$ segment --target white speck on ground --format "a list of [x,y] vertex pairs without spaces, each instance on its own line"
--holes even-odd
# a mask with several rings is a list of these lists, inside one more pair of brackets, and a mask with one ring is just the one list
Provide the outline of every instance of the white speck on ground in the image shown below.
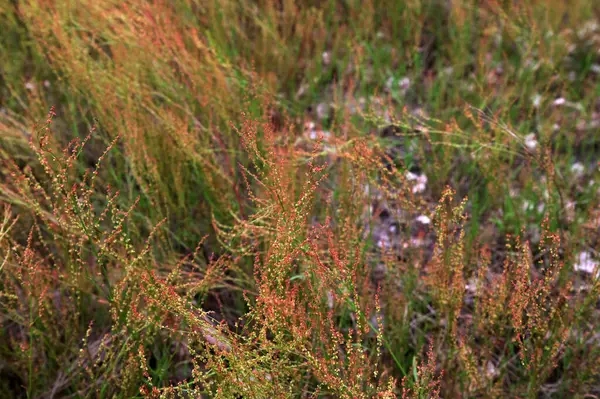
[[578,162],[576,162],[571,166],[571,170],[575,175],[579,176],[583,173],[585,169],[582,163]]
[[327,104],[325,103],[319,103],[316,108],[317,118],[322,121],[329,117],[329,108]]
[[421,215],[417,217],[416,220],[417,221],[423,224],[427,224],[426,225],[431,223],[431,219],[427,216],[425,215]]
[[399,85],[402,90],[407,90],[410,86],[411,82],[409,78],[408,77],[404,77],[399,81]]
[[537,147],[538,146],[538,142],[534,133],[531,133],[524,137],[525,141],[525,145],[530,151],[534,151]]
[[556,99],[555,99],[553,103],[556,106],[560,106],[565,104],[566,102],[565,98],[561,97],[560,97]]
[[589,274],[591,274],[595,272],[595,276],[598,277],[600,273],[598,269],[599,262],[593,259],[592,259],[591,255],[588,251],[584,251],[578,254],[577,261],[574,266],[575,271],[580,271]]
[[411,181],[415,181],[415,183],[412,189],[412,192],[416,194],[425,191],[428,180],[427,176],[425,174],[419,175],[415,174],[411,172],[407,172],[406,175],[407,180]]

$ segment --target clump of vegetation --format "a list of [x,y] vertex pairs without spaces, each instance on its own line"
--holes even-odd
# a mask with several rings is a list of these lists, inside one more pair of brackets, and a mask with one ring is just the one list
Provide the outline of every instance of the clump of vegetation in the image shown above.
[[426,398],[445,397],[589,397],[600,395],[600,253],[599,153],[600,103],[600,9],[592,0],[509,3],[463,1],[307,2],[166,1],[80,2],[34,1],[0,3],[0,323],[0,390],[8,397]]

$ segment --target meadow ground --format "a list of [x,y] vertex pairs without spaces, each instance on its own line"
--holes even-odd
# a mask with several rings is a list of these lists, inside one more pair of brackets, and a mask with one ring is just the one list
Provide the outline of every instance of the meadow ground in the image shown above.
[[0,397],[5,398],[127,398],[138,397],[229,398],[598,398],[600,391],[600,4],[596,1],[402,0],[361,1],[111,0],[0,0]]

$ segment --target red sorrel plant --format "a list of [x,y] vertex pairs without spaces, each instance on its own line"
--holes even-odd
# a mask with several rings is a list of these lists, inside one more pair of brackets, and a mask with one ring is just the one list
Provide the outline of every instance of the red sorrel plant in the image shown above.
[[[278,142],[272,125],[247,119],[240,131],[244,145],[253,160],[252,168],[243,168],[255,212],[226,231],[219,229],[223,242],[237,237],[246,247],[212,261],[198,270],[194,264],[201,244],[187,263],[186,258],[170,268],[156,270],[151,241],[154,236],[160,237],[160,224],[154,229],[145,244],[137,249],[127,233],[127,221],[134,207],[121,212],[109,187],[98,186],[99,167],[108,154],[102,155],[93,170],[78,174],[73,167],[89,137],[81,143],[74,141],[62,152],[56,151],[50,127],[53,113],[31,142],[42,169],[38,172],[12,164],[11,180],[1,188],[4,198],[32,214],[34,226],[23,245],[10,238],[15,261],[7,260],[1,272],[7,275],[5,312],[24,334],[11,333],[11,353],[22,358],[20,374],[28,377],[27,392],[42,392],[43,387],[35,385],[32,375],[49,361],[67,363],[68,380],[57,380],[54,390],[78,388],[87,395],[96,392],[135,392],[143,380],[140,392],[146,395],[211,392],[218,397],[229,397],[236,393],[250,397],[285,396],[301,388],[307,392],[331,392],[341,397],[393,397],[393,381],[378,362],[383,344],[383,321],[378,297],[369,282],[367,266],[357,245],[364,233],[356,220],[325,218],[323,225],[313,225],[309,219],[319,185],[326,177],[317,157],[303,165],[293,147]],[[206,292],[224,279],[227,268],[243,272],[246,253],[253,253],[256,292],[247,292],[251,310],[245,316],[239,334],[235,334],[191,302],[195,293]],[[147,366],[147,348],[158,340],[181,341],[193,360],[192,378],[171,387],[158,387]],[[85,319],[84,307],[97,309],[95,317],[111,314],[111,323],[96,328]],[[106,189],[108,198],[99,210],[97,192]],[[65,341],[62,350],[45,342]],[[83,348],[78,352],[71,343],[83,340]],[[298,163],[304,171],[298,186]],[[30,320],[22,320],[21,314],[30,314]],[[100,384],[87,384],[91,378]],[[344,227],[333,229],[334,223]]]
[[[482,249],[475,273],[469,278],[470,270],[464,262],[463,231],[465,201],[456,207],[452,206],[453,191],[446,190],[438,207],[435,221],[437,240],[434,256],[427,269],[428,288],[436,308],[446,320],[440,345],[458,356],[454,361],[449,355],[443,362],[445,368],[458,366],[461,375],[460,392],[485,393],[494,396],[502,396],[502,382],[510,381],[515,393],[532,397],[536,395],[561,362],[566,362],[566,349],[575,332],[573,328],[576,315],[573,309],[582,307],[583,296],[573,302],[571,283],[565,273],[564,263],[559,253],[561,247],[559,234],[551,232],[547,218],[543,223],[539,249],[534,262],[528,241],[523,244],[519,236],[515,239],[508,238],[506,262],[500,275],[492,269],[489,250]],[[466,299],[472,295],[474,303],[472,312]]]
[[429,399],[440,398],[441,382],[441,378],[444,372],[438,373],[437,370],[436,359],[432,342],[431,341],[426,355],[428,360],[423,359],[420,365],[417,365],[416,360],[413,363],[413,374],[414,380],[411,387],[408,386],[408,379],[406,376],[402,382],[402,399]]
[[[326,217],[322,224],[312,225],[308,217],[312,212],[316,195],[327,198],[320,185],[326,180],[325,165],[316,165],[319,159],[314,152],[308,161],[302,161],[302,154],[289,144],[278,145],[277,136],[271,124],[246,119],[239,131],[244,146],[251,156],[253,170],[244,167],[244,174],[254,207],[254,213],[228,230],[218,226],[223,241],[245,243],[236,254],[243,255],[254,252],[254,271],[257,288],[256,296],[251,302],[251,311],[246,315],[249,325],[248,334],[257,337],[262,345],[285,347],[289,362],[305,372],[302,384],[324,393],[329,391],[341,397],[368,397],[377,393],[392,395],[389,387],[381,384],[379,367],[363,345],[381,345],[382,330],[376,331],[377,339],[371,338],[370,314],[378,308],[359,249],[356,245],[360,240],[360,228],[347,218]],[[317,141],[313,148],[318,149],[320,145]]]
[[[5,355],[14,359],[13,366],[28,396],[43,395],[68,389],[81,389],[84,395],[94,392],[119,390],[126,392],[137,389],[138,379],[130,365],[140,343],[150,343],[156,331],[157,315],[152,313],[143,319],[136,317],[139,304],[140,279],[152,263],[150,241],[159,231],[160,224],[152,231],[145,247],[135,248],[129,236],[127,222],[135,205],[123,211],[116,204],[117,193],[99,183],[100,168],[115,144],[116,138],[100,157],[93,169],[80,173],[76,162],[94,131],[83,141],[73,140],[61,152],[51,129],[54,113],[51,109],[46,123],[36,130],[31,139],[31,148],[36,155],[41,168],[19,167],[15,162],[7,164],[11,175],[0,188],[3,200],[13,205],[21,217],[20,226],[30,224],[29,234],[23,236],[13,229],[14,234],[2,236],[3,260],[2,298],[3,332],[6,338]],[[99,323],[100,331],[88,329],[90,320],[105,320],[112,315],[112,323]],[[56,381],[52,387],[40,385],[44,381]],[[102,330],[111,332],[98,338]],[[86,346],[79,350],[82,337]],[[60,369],[61,375],[51,374]]]
[[451,342],[455,342],[457,334],[457,322],[463,303],[463,298],[465,290],[465,284],[464,271],[465,267],[464,248],[464,225],[465,219],[464,210],[467,199],[466,198],[457,206],[452,205],[454,193],[453,189],[447,188],[444,192],[437,208],[434,220],[436,235],[436,243],[433,258],[427,267],[428,286],[430,290],[437,308],[446,320],[448,337]]
[[[564,264],[559,255],[560,241],[559,234],[550,232],[547,219],[542,227],[541,245],[544,251],[534,270],[528,242],[521,244],[518,240],[516,249],[521,253],[513,269],[513,290],[509,305],[512,315],[512,323],[515,333],[515,340],[519,345],[521,361],[529,372],[529,396],[534,398],[543,382],[556,367],[566,341],[571,333],[571,326],[573,314],[569,304],[569,294],[572,284],[561,275]],[[530,273],[538,274],[535,278],[530,278]]]

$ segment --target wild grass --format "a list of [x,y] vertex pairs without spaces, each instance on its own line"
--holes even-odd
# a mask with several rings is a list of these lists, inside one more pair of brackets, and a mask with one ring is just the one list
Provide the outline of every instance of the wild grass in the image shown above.
[[0,1],[0,369],[0,391],[7,397],[49,398],[168,397],[266,398],[595,397],[600,395],[600,252],[599,154],[600,146],[600,9],[592,0],[512,2],[446,1],[319,2],[263,1]]

